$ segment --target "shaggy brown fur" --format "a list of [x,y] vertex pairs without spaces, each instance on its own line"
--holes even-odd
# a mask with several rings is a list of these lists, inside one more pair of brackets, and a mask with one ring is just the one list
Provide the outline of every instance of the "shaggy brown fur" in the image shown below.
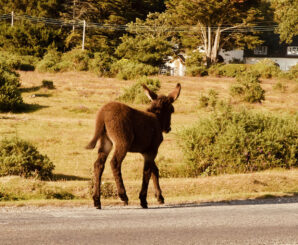
[[134,109],[124,104],[116,102],[112,102],[105,105],[101,108],[97,114],[96,121],[95,134],[93,138],[86,148],[91,150],[95,147],[98,140],[100,140],[98,152],[98,157],[94,164],[94,195],[93,193],[94,206],[101,209],[100,194],[101,177],[105,166],[106,160],[113,146],[115,149],[111,162],[111,166],[116,183],[120,199],[127,205],[128,199],[124,185],[121,172],[121,164],[127,152],[137,152],[142,154],[144,158],[143,180],[142,187],[139,195],[141,206],[147,209],[147,191],[150,178],[152,174],[152,177],[155,189],[155,194],[159,203],[164,203],[164,199],[162,195],[159,183],[159,171],[154,160],[157,154],[159,146],[163,140],[162,132],[168,133],[171,129],[170,127],[171,121],[171,115],[174,111],[172,104],[178,97],[182,86],[178,83],[173,92],[166,96],[162,95],[158,96],[143,84],[146,95],[152,100],[150,108],[146,112]]

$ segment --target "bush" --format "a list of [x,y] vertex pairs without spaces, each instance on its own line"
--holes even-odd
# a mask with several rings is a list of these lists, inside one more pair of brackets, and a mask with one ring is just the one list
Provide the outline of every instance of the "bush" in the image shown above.
[[253,71],[257,72],[262,78],[267,78],[278,77],[281,72],[279,67],[275,62],[270,59],[263,59],[258,62],[251,67]]
[[212,75],[219,76],[232,77],[236,77],[243,73],[244,72],[248,71],[250,66],[243,64],[226,64],[220,65],[222,64],[216,64],[218,65],[214,65],[209,68],[209,74]]
[[219,68],[219,73],[221,76],[232,77],[236,77],[240,75],[244,72],[247,71],[248,67],[247,65],[241,64],[225,64]]
[[150,101],[145,94],[142,85],[143,84],[147,85],[148,88],[155,92],[157,92],[160,88],[160,81],[157,79],[150,79],[146,77],[141,77],[136,83],[129,87],[124,89],[124,93],[119,97],[118,96],[118,100],[130,103],[141,103],[146,104],[144,103],[149,103]]
[[23,105],[23,101],[19,88],[20,84],[19,79],[19,75],[16,73],[10,70],[7,66],[3,65],[0,64],[0,111],[6,112],[9,111],[16,111],[20,109]]
[[206,67],[202,66],[189,66],[191,67],[186,67],[186,75],[191,76],[204,76],[208,75],[208,69],[207,71]]
[[47,156],[41,155],[33,145],[28,142],[14,138],[10,140],[3,140],[0,145],[0,176],[13,175],[18,175],[22,176],[27,177],[35,176],[43,180],[52,178],[52,173],[54,166]]
[[41,72],[58,72],[62,69],[59,66],[60,61],[61,63],[61,58],[62,54],[56,50],[54,49],[50,49],[40,62],[37,65],[37,70]]
[[296,65],[292,66],[291,67],[288,73],[289,73],[291,79],[295,79],[294,80],[298,81],[298,62]]
[[69,71],[73,70],[78,71],[87,71],[88,69],[88,65],[90,60],[90,56],[88,52],[84,50],[78,49],[74,49],[70,51],[63,54],[61,59],[61,63],[57,65],[59,67],[61,71]]
[[153,75],[158,73],[159,69],[158,67],[154,67],[150,65],[126,59],[121,59],[113,64],[111,69],[112,73],[117,74],[118,79],[128,80],[133,79],[137,77],[144,76]]
[[279,77],[282,78],[288,79],[290,80],[294,80],[298,82],[298,62],[296,65],[292,66],[291,67],[289,71],[280,73]]
[[185,62],[186,68],[186,75],[193,76],[203,76],[208,75],[208,72],[205,66],[204,67],[203,57],[202,53],[198,51],[192,51],[187,54],[187,57]]
[[210,66],[208,69],[208,74],[214,76],[220,76],[219,69],[222,65],[223,64],[217,64]]
[[115,58],[105,52],[98,52],[94,54],[94,58],[89,61],[89,69],[94,72],[96,73],[100,76],[112,76],[113,74],[111,70],[111,67],[114,62],[115,62]]
[[259,75],[255,73],[251,72],[246,72],[239,75],[237,77],[237,82],[239,82],[235,85],[231,86],[230,91],[231,96],[240,98],[242,100],[246,102],[253,103],[261,103],[264,99],[265,101],[265,92],[260,85]]
[[283,93],[286,92],[287,88],[288,87],[284,84],[280,82],[277,82],[273,87],[273,89],[279,91]]
[[53,81],[47,80],[42,80],[42,87],[44,88],[51,89],[55,89],[55,87]]
[[208,96],[202,95],[200,96],[199,101],[199,106],[200,108],[204,108],[210,106],[213,108],[215,108],[216,105],[218,100],[218,94],[215,90],[211,89],[208,92]]
[[265,114],[246,111],[236,112],[232,111],[231,108],[227,108],[220,112],[213,112],[211,119],[201,119],[192,127],[185,129],[179,133],[179,141],[186,158],[188,166],[188,176],[196,176],[201,174],[212,175],[231,173],[243,173],[275,168],[285,168],[298,167],[298,138],[297,117],[290,116],[278,117],[271,114]]
[[5,64],[10,68],[14,70],[30,71],[34,71],[35,70],[35,66],[39,59],[33,56],[24,56],[16,55],[12,53],[6,52],[0,52],[0,63]]

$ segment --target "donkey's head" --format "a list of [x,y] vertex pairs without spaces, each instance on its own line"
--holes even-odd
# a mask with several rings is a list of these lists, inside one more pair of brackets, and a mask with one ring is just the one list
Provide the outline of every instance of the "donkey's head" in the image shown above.
[[174,111],[174,108],[172,104],[179,96],[181,88],[181,86],[179,82],[173,92],[171,92],[168,96],[162,95],[158,95],[152,91],[145,85],[143,85],[143,87],[147,96],[151,101],[151,105],[149,109],[146,110],[153,113],[156,115],[160,122],[162,131],[166,133],[170,132],[171,128],[171,115]]

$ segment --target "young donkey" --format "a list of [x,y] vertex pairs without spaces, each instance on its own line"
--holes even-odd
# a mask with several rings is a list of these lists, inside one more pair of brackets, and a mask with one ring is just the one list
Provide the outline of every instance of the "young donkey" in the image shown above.
[[120,199],[127,205],[128,199],[124,185],[121,172],[121,164],[127,152],[137,152],[142,154],[144,158],[143,180],[141,190],[139,195],[140,203],[143,208],[147,208],[147,191],[150,178],[152,174],[152,177],[155,189],[155,194],[159,203],[164,203],[164,199],[162,195],[159,183],[159,171],[154,160],[157,154],[159,146],[163,140],[162,132],[168,133],[171,129],[171,115],[174,111],[172,104],[178,97],[182,86],[178,83],[173,91],[168,96],[162,95],[159,96],[149,89],[147,86],[143,85],[146,94],[151,101],[151,106],[145,111],[140,111],[132,108],[124,104],[115,102],[111,102],[103,106],[97,114],[96,121],[95,134],[93,138],[86,148],[91,150],[95,147],[98,140],[100,140],[98,152],[98,157],[94,164],[94,173],[95,177],[93,198],[95,207],[101,209],[100,192],[101,179],[107,157],[114,145],[115,150],[111,162],[111,167],[116,183]]

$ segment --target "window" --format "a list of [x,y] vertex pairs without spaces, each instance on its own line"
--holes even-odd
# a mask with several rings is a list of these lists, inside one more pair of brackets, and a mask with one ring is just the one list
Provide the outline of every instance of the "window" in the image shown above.
[[254,49],[254,55],[267,55],[268,51],[268,47],[266,46],[260,46]]
[[288,46],[287,49],[287,55],[298,55],[298,46]]

